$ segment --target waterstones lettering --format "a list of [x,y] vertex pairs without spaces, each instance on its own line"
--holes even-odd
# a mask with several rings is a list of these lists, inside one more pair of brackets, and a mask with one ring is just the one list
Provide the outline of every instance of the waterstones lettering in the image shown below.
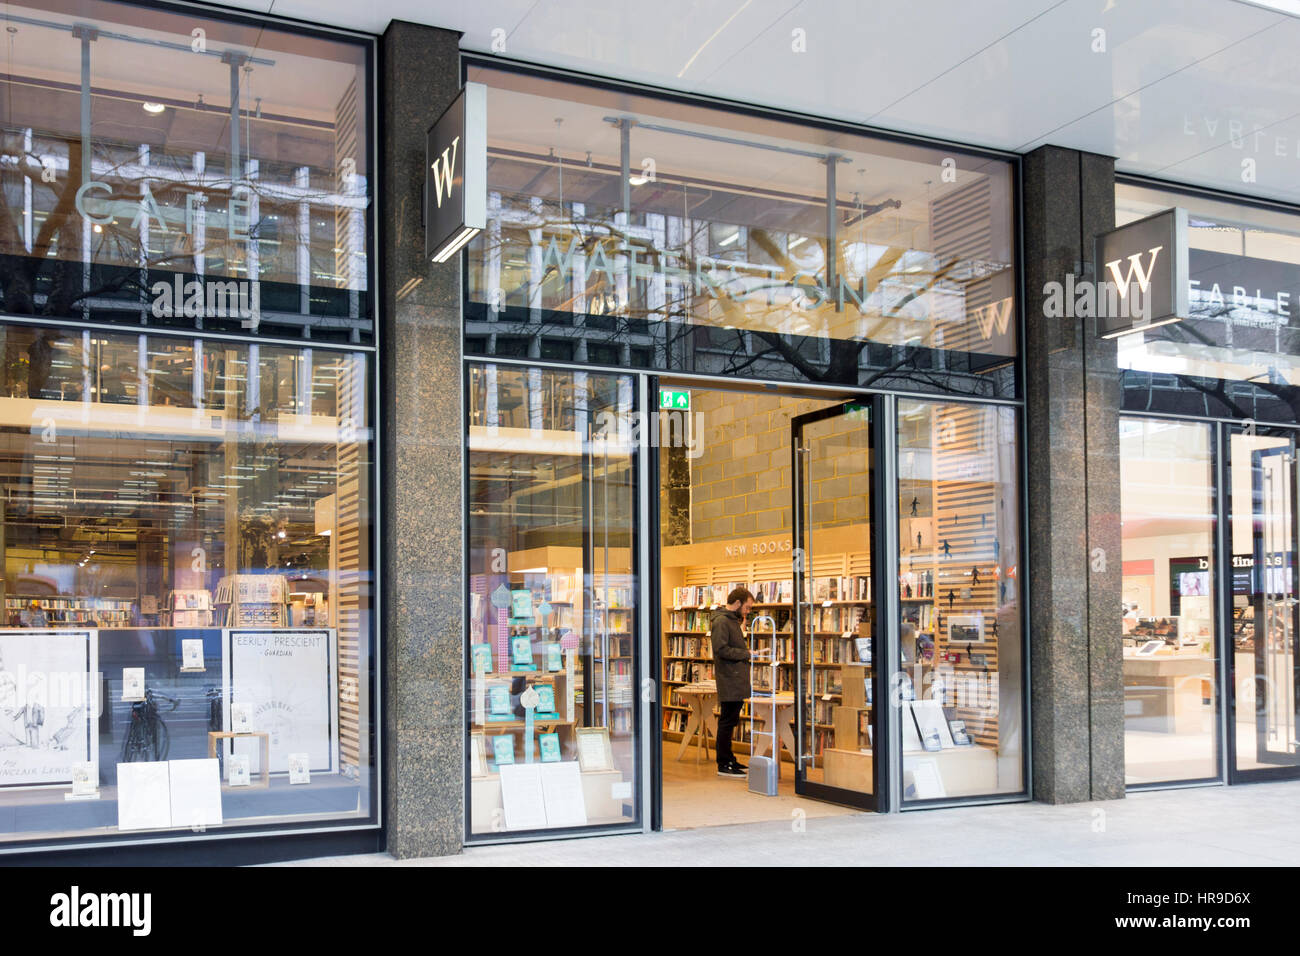
[[[795,310],[816,309],[831,303],[837,311],[843,311],[848,302],[863,316],[882,311],[891,312],[906,303],[911,310],[928,308],[929,297],[894,291],[903,298],[894,304],[885,301],[887,292],[882,283],[871,285],[865,275],[855,284],[842,273],[830,285],[821,274],[802,270],[786,276],[784,266],[720,261],[708,256],[680,257],[686,266],[672,266],[661,253],[619,241],[607,250],[604,242],[585,243],[575,236],[564,251],[552,236],[542,254],[542,274],[556,278],[562,286],[569,287],[576,275],[583,284],[590,285],[603,274],[609,286],[617,288],[628,281],[674,281],[688,288],[692,294],[738,302],[758,301],[767,306],[787,305]],[[984,340],[1007,332],[1014,309],[1013,298],[1006,297],[970,311]]]
[[68,893],[54,894],[51,898],[50,925],[56,927],[72,928],[85,927],[126,927],[132,929],[134,937],[150,936],[152,899],[151,893],[82,893],[75,884]]

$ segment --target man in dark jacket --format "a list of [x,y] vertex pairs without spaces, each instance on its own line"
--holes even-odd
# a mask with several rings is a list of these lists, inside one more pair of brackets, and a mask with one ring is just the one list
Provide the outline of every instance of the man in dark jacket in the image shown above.
[[710,630],[720,711],[717,730],[716,751],[719,776],[744,776],[747,769],[736,761],[732,749],[732,734],[738,723],[744,700],[751,695],[751,651],[743,629],[744,622],[754,603],[753,595],[745,588],[736,588],[729,594],[726,606],[713,611]]

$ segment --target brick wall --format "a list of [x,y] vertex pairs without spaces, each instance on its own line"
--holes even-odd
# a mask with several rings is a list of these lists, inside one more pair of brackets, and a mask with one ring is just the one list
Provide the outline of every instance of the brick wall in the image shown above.
[[[752,534],[789,532],[791,528],[791,418],[834,403],[769,395],[696,390],[692,392],[692,411],[703,418],[702,455],[690,461],[690,527],[693,542],[725,540]],[[811,477],[814,485],[813,527],[828,527],[866,521],[866,488],[860,486],[868,435],[859,422],[842,418],[812,426],[810,436],[816,445]]]

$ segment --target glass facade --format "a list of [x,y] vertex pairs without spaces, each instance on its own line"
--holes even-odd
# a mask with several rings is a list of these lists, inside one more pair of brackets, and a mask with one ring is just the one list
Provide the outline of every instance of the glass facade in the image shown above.
[[363,353],[93,331],[0,325],[0,464],[3,468],[4,627],[0,631],[0,805],[8,822],[0,841],[106,836],[184,829],[370,819],[374,766],[370,683],[373,625],[371,362]]
[[375,375],[368,250],[369,44],[125,4],[44,1],[5,9],[9,63],[0,100],[5,157],[0,170],[0,452],[3,621],[0,634],[0,851],[192,835],[376,826],[378,792],[375,682]]
[[1287,423],[1300,423],[1300,269],[1300,213],[1246,206],[1150,186],[1119,183],[1116,188],[1116,223],[1117,227],[1172,206],[1188,209],[1189,282],[1189,316],[1184,321],[1121,337],[1117,344],[1125,411],[1152,411]]
[[639,698],[634,692],[640,650],[638,618],[642,588],[635,558],[637,507],[634,377],[477,363],[468,366],[468,576],[466,641],[468,830],[470,837],[587,826],[636,826],[640,825]]
[[0,82],[5,161],[0,170],[0,308],[10,315],[241,332],[357,344],[373,344],[373,318],[368,274],[369,158],[368,44],[284,32],[259,24],[211,20],[165,9],[81,0],[37,0],[5,8],[8,71]]
[[903,799],[912,801],[1024,791],[1024,707],[1017,409],[903,400],[898,405],[899,624],[895,636],[901,669],[893,684],[903,756]]
[[488,228],[469,245],[465,338],[468,354],[846,385],[1015,397],[1018,317],[1015,288],[1012,167],[1006,160],[923,147],[471,65],[466,78],[488,85]]
[[[1123,588],[1123,657],[1125,717],[1125,780],[1130,786],[1217,778],[1220,774],[1220,738],[1219,649],[1216,600],[1218,560],[1216,545],[1215,437],[1213,427],[1205,423],[1123,417],[1120,424]],[[1240,632],[1233,637],[1236,644],[1249,639]]]

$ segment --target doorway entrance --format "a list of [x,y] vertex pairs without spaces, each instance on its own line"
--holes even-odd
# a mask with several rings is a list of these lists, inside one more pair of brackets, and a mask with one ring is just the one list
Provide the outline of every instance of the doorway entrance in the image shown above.
[[[874,808],[872,659],[874,650],[872,418],[869,403],[763,390],[677,389],[660,382],[661,409],[670,407],[674,396],[688,395],[686,442],[665,442],[659,450],[660,548],[659,552],[661,713],[662,823],[666,829],[792,818],[794,812],[823,817]],[[733,747],[738,762],[775,756],[779,773],[775,797],[751,791],[747,777],[720,776],[717,764],[718,697],[711,634],[715,614],[735,590],[744,588],[753,596],[753,607],[743,626],[754,659]]]

